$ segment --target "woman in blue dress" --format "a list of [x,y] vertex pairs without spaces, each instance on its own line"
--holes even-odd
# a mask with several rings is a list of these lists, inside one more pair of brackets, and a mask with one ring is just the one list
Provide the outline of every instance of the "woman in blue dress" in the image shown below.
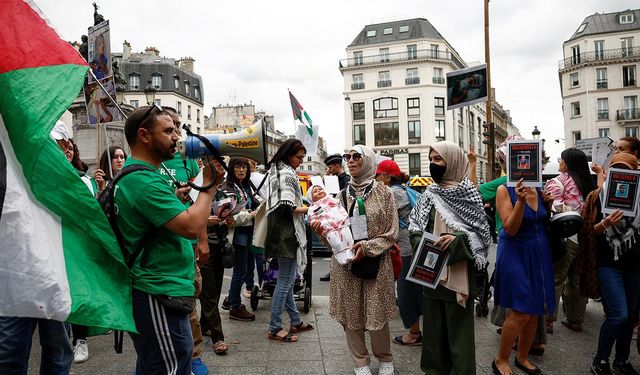
[[554,278],[550,248],[546,232],[545,223],[548,213],[541,191],[523,186],[521,179],[515,187],[500,186],[497,192],[496,205],[503,224],[498,243],[495,282],[495,303],[501,307],[508,308],[512,310],[503,325],[500,348],[497,356],[492,364],[494,374],[512,374],[508,361],[515,339],[519,338],[517,354],[514,359],[514,365],[528,374],[542,374],[528,359],[528,353],[535,335],[538,317],[555,310],[555,295]]

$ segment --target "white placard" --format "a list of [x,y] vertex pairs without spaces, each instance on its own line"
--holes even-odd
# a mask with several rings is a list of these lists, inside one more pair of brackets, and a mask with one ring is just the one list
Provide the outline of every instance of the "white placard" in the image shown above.
[[[202,186],[203,182],[203,169],[200,170],[200,171],[193,181],[194,184],[198,186]],[[189,193],[189,196],[194,203],[196,202],[199,192],[199,191],[195,189],[191,189]]]
[[609,146],[602,143],[594,143],[592,146],[592,162],[599,165],[604,168],[608,168],[608,162],[610,157],[613,153],[613,150]]
[[[250,181],[252,182],[256,189],[259,187],[263,180],[265,176],[265,175],[258,172],[252,172],[250,177]],[[267,182],[265,182],[260,189],[258,193],[259,196],[265,201],[268,197]]]
[[340,190],[338,177],[333,175],[326,175],[328,176],[324,176],[324,179],[325,189],[328,194],[339,194]]
[[311,176],[310,180],[312,185],[319,185],[323,187],[324,189],[324,184],[323,180],[321,176]]
[[315,125],[312,126],[313,131],[313,135],[310,135],[306,126],[307,125],[298,125],[297,132],[297,138],[302,142],[306,149],[306,157],[312,157],[316,156],[317,151],[318,141],[319,127]]

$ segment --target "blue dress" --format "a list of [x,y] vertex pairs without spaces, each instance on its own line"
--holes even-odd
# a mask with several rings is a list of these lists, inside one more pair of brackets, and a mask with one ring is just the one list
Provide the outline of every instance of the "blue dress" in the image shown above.
[[[496,271],[494,288],[495,304],[519,312],[537,316],[552,313],[555,309],[555,294],[554,275],[551,257],[551,252],[545,227],[548,213],[538,189],[538,212],[534,211],[529,205],[525,204],[522,222],[518,233],[514,236],[509,235],[504,228],[500,231],[497,249]],[[515,188],[507,187],[513,206],[517,200]]]

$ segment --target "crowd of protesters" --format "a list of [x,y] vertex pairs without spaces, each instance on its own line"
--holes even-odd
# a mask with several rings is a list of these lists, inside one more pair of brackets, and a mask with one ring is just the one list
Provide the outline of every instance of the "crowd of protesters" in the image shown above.
[[[59,121],[50,134],[94,197],[98,197],[124,171],[132,175],[117,182],[118,223],[123,234],[125,253],[132,260],[133,316],[138,332],[129,334],[137,354],[135,374],[208,374],[208,368],[201,359],[203,336],[210,336],[215,355],[228,353],[220,309],[229,310],[228,318],[248,323],[256,319],[242,301],[254,293],[254,274],[261,285],[266,261],[278,269],[277,280],[271,296],[271,314],[266,339],[295,344],[304,332],[314,330],[313,322],[304,321],[294,301],[294,286],[307,264],[307,225],[337,253],[351,254],[346,258],[331,257],[330,274],[322,277],[330,282],[330,314],[343,328],[356,375],[372,374],[365,335],[367,330],[380,375],[394,374],[392,344],[423,347],[415,371],[427,374],[476,374],[474,323],[475,271],[486,269],[492,237],[497,240],[492,319],[501,334],[498,352],[488,364],[495,375],[512,374],[511,364],[528,374],[542,374],[528,357],[542,355],[557,318],[561,297],[565,317],[560,317],[561,325],[581,333],[588,298],[601,300],[605,316],[589,367],[594,374],[638,374],[629,362],[630,348],[640,309],[640,217],[625,217],[620,210],[603,214],[604,187],[607,168],[638,169],[640,140],[629,137],[620,139],[608,166],[589,165],[585,153],[573,147],[562,152],[557,175],[540,188],[506,186],[506,140],[496,152],[504,174],[494,181],[476,184],[476,155],[446,140],[432,144],[429,153],[429,170],[433,182],[420,195],[407,187],[409,178],[393,160],[382,160],[368,146],[356,145],[343,155],[331,155],[326,159],[327,173],[338,177],[341,191],[330,202],[341,207],[333,227],[307,219],[309,206],[327,196],[323,188],[311,187],[305,203],[297,172],[308,151],[300,140],[287,139],[267,165],[266,194],[258,194],[250,180],[256,162],[240,157],[231,157],[226,174],[219,162],[183,162],[175,145],[180,136],[180,119],[172,108],[150,106],[136,109],[124,124],[130,155],[117,145],[106,149],[92,178],[64,124]],[[0,317],[0,374],[26,374],[32,333],[39,326],[43,373],[68,374],[72,364],[89,360],[88,327],[36,319]],[[424,233],[435,235],[434,245],[449,254],[436,289],[424,287],[405,279]],[[580,232],[561,241],[564,251],[556,258],[547,225],[553,212],[576,212],[583,218]],[[233,255],[232,275],[227,297],[221,301],[223,275],[230,251]],[[196,199],[190,198],[188,184],[201,171],[207,190],[200,191]],[[394,337],[390,335],[389,322],[400,316],[407,333]],[[349,249],[339,249],[345,230],[349,231]],[[495,217],[486,214],[486,204],[495,207]],[[195,307],[195,298],[200,300],[200,312]],[[286,310],[289,326],[282,321]]]

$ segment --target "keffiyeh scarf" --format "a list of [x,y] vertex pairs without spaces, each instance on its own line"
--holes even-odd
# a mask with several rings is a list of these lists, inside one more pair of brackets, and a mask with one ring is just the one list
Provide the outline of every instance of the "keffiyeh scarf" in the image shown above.
[[491,239],[489,225],[483,207],[483,201],[478,191],[468,179],[464,178],[456,187],[444,189],[436,184],[429,185],[412,211],[409,218],[410,222],[409,231],[425,231],[429,223],[431,210],[434,206],[447,226],[456,231],[462,232],[467,235],[472,253],[477,267],[482,269],[487,263],[487,255]]
[[[618,224],[609,226],[605,231],[605,236],[607,241],[610,245],[614,252],[614,261],[616,261],[623,255],[631,249],[635,247],[637,249],[640,242],[640,215],[636,215],[634,218],[626,216],[622,218]],[[605,202],[604,189],[601,189],[600,194],[600,202]]]

